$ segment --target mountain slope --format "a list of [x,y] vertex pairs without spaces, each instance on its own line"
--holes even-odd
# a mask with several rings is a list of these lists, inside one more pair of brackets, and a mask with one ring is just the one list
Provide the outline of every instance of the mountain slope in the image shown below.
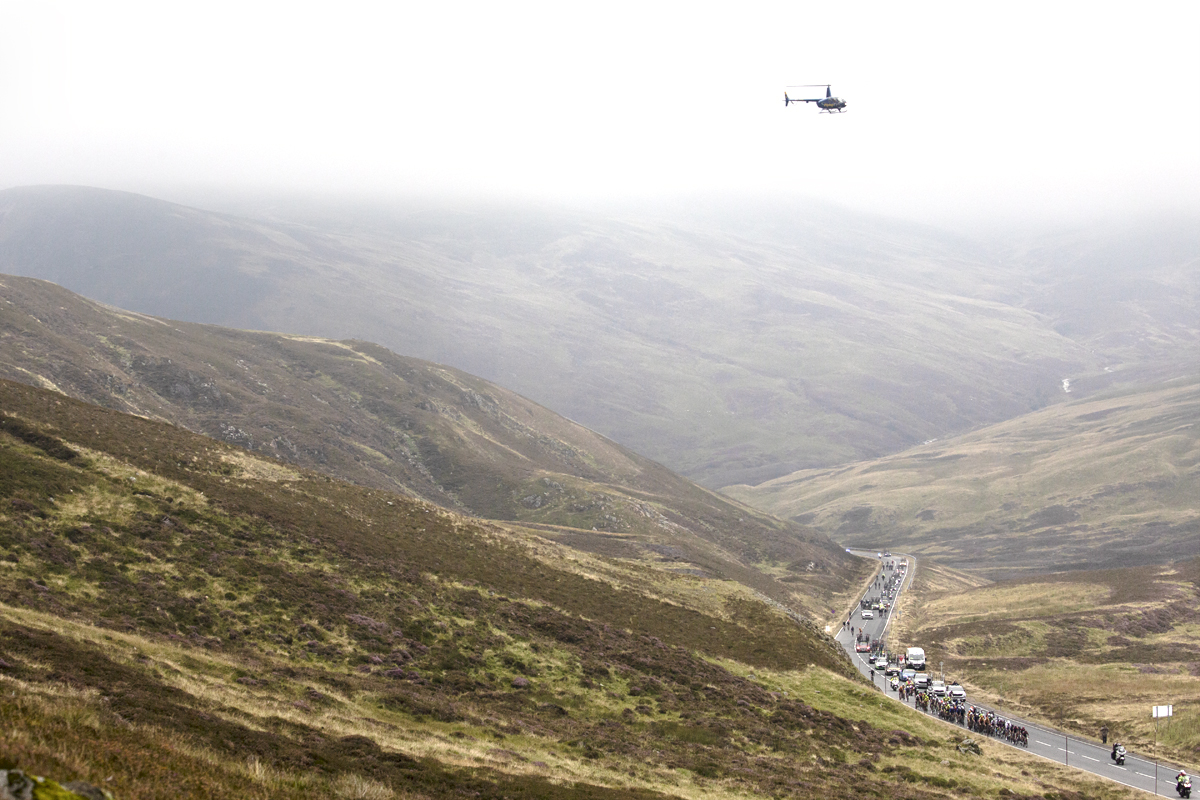
[[0,282],[0,376],[54,389],[90,402],[162,420],[366,486],[409,493],[453,509],[490,518],[526,522],[580,549],[641,561],[668,570],[739,581],[780,602],[820,618],[836,616],[837,595],[850,590],[866,567],[820,535],[794,523],[778,521],[687,482],[662,467],[509,391],[456,370],[397,355],[375,345],[250,332],[156,319],[105,307],[44,282],[4,276]]
[[194,797],[387,798],[605,798],[797,796],[930,798],[1044,791],[1119,796],[1053,765],[1013,765],[992,745],[966,763],[933,719],[879,702],[875,690],[844,676],[851,669],[832,641],[736,591],[693,608],[666,582],[649,595],[604,565],[515,532],[454,515],[402,496],[334,481],[162,423],[88,405],[45,390],[0,380],[0,718],[4,744],[1,765],[102,785],[124,799]]
[[[1123,256],[1099,284],[1080,276],[1091,260],[1058,269],[1063,249],[984,245],[936,231],[804,205],[682,213],[572,213],[500,208],[451,209],[382,206],[275,208],[280,221],[214,214],[132,195],[71,187],[38,187],[0,191],[0,271],[46,279],[118,307],[183,320],[377,342],[395,351],[449,364],[511,388],[707,486],[757,482],[793,471],[883,455],[923,441],[1012,417],[1063,398],[1061,380],[1119,376],[1178,352],[1182,342],[1197,342],[1194,234],[1173,233],[1174,250],[1148,237],[1143,259]],[[1136,277],[1142,290],[1136,310],[1105,294],[1109,340],[1082,331],[1092,289],[1118,292]],[[1125,345],[1149,336],[1160,345],[1145,352]]]
[[1200,555],[1200,379],[1194,374],[1149,388],[1119,391],[1051,407],[1013,420],[883,459],[830,470],[804,471],[754,487],[727,487],[726,493],[772,512],[811,524],[845,544],[891,547],[931,556],[944,563],[998,577],[1034,572],[1161,563]]

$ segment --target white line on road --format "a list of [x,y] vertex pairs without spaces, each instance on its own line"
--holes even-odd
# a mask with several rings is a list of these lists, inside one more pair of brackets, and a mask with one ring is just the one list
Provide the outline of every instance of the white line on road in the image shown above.
[[1083,757],[1093,761],[1099,762],[1101,760],[1099,759],[1084,755]]
[[1120,766],[1114,764],[1113,767],[1124,771],[1128,771],[1126,767]]
[[1039,744],[1040,744],[1048,747],[1052,745],[1049,743],[1043,742],[1039,740],[1034,740]]

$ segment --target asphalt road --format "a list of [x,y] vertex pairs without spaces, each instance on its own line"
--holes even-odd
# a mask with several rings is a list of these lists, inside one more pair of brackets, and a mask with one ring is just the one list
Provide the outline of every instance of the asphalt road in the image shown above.
[[[1180,768],[1164,762],[1158,762],[1128,752],[1124,766],[1117,766],[1110,758],[1110,747],[1068,736],[1061,732],[1008,714],[997,708],[973,702],[968,695],[967,702],[977,707],[994,711],[1000,716],[1026,728],[1029,735],[1029,747],[1017,747],[997,739],[991,740],[1148,792],[1177,798],[1174,779]],[[882,618],[877,611],[875,620],[862,620],[860,609],[856,608],[849,618],[852,628],[843,627],[835,637],[861,672],[886,694],[897,702],[904,702],[888,688],[882,674],[874,671],[866,659],[867,655],[854,652],[855,634],[860,627],[875,639],[885,635],[895,611]],[[912,556],[894,554],[889,560],[899,561],[906,557],[909,562],[907,575],[895,599],[911,585],[916,562]],[[977,740],[990,738],[955,723],[945,722]],[[931,679],[937,675],[937,664],[927,664],[927,671]],[[856,555],[878,559],[875,552],[851,551]],[[877,587],[863,596],[874,597],[880,593]]]

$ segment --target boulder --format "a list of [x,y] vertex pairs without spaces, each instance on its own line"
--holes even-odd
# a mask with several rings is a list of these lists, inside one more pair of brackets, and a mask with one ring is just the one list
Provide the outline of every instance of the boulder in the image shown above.
[[0,800],[32,800],[33,791],[36,785],[35,781],[20,770],[15,769],[11,770],[0,770]]

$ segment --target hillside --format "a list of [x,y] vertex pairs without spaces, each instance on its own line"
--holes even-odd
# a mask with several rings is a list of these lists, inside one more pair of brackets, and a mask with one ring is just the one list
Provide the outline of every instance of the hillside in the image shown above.
[[804,471],[754,487],[728,487],[724,492],[778,515],[812,525],[845,545],[886,546],[933,557],[943,563],[997,577],[1070,569],[1087,569],[1161,563],[1200,555],[1200,385],[1196,373],[1136,390],[1112,391],[1088,399],[1064,403],[957,437],[930,443],[891,457],[830,470]]
[[659,570],[738,581],[790,607],[820,618],[835,617],[867,566],[810,529],[777,520],[694,485],[650,461],[505,389],[452,369],[397,355],[376,345],[251,332],[157,319],[102,306],[42,281],[0,276],[0,376],[57,390],[92,403],[161,420],[365,486],[410,494],[464,513],[539,526],[544,533],[582,550],[644,563]]
[[793,796],[926,798],[1045,791],[1114,798],[1124,793],[1051,765],[1014,766],[989,742],[981,757],[959,755],[936,722],[878,700],[873,689],[845,677],[852,670],[831,640],[734,590],[689,605],[691,577],[657,582],[653,595],[638,589],[637,574],[515,531],[457,516],[403,496],[346,484],[157,422],[91,406],[49,391],[0,380],[0,717],[3,721],[4,766],[104,786],[121,798],[229,797],[360,798],[426,797],[605,798]]
[[992,243],[812,205],[571,212],[533,208],[266,202],[253,204],[253,216],[207,212],[134,195],[75,187],[35,187],[0,191],[0,272],[43,278],[108,304],[162,317],[331,338],[373,341],[398,352],[446,364],[504,385],[708,487],[759,482],[793,472],[884,455],[1063,400],[1062,379],[1070,378],[1077,396],[1114,381],[1136,381],[1183,357],[1195,363],[1200,294],[1195,265],[1200,249],[1195,224],[1138,231],[1086,231],[1077,236]]

